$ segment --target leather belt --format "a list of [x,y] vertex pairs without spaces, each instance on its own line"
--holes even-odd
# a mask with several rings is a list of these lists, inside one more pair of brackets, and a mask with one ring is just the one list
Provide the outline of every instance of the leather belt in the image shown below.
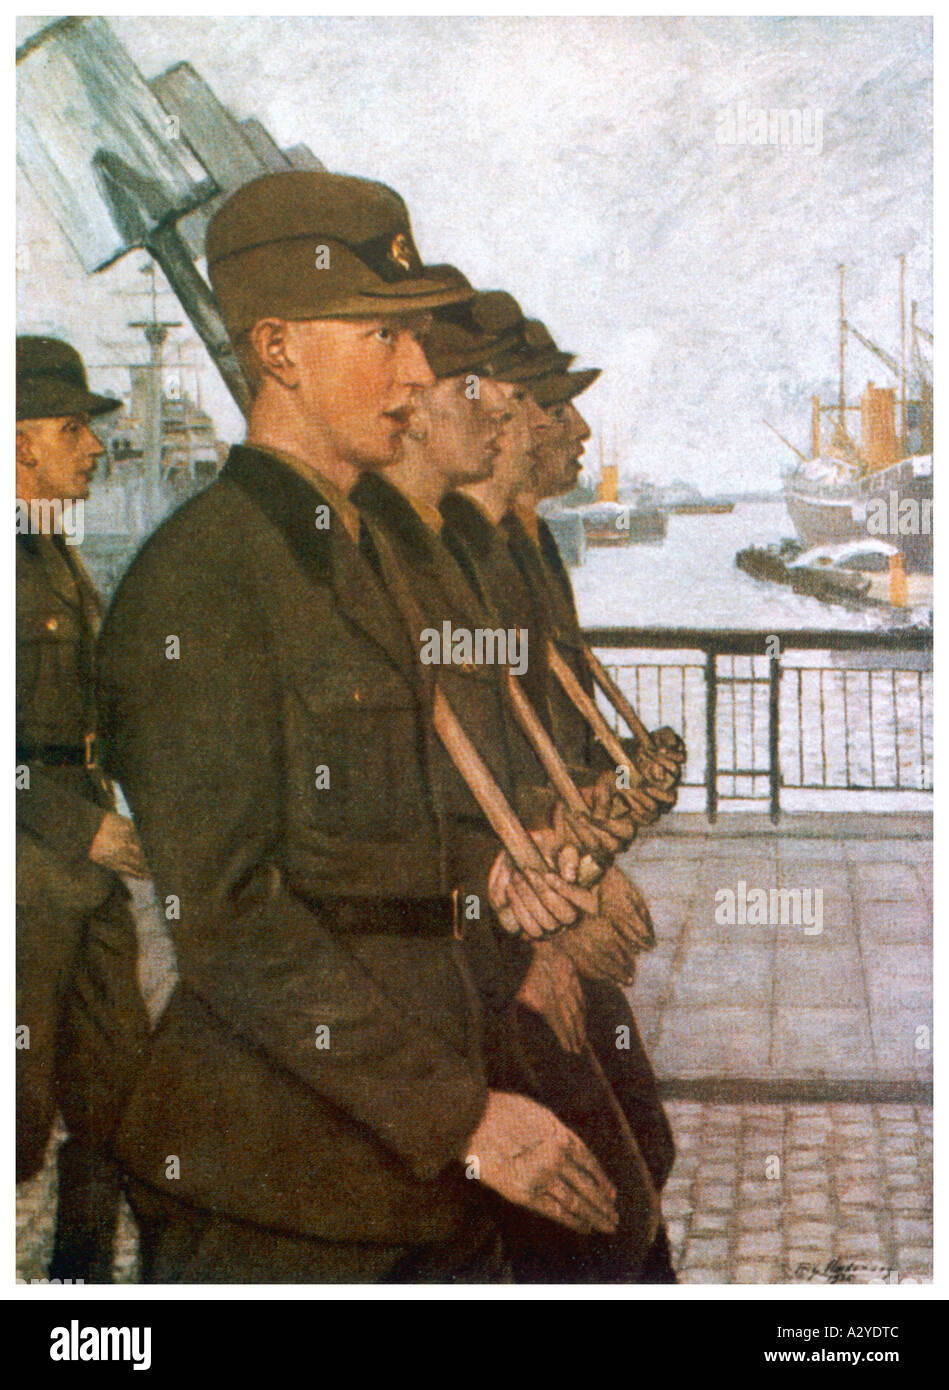
[[91,733],[86,735],[83,742],[78,744],[16,744],[16,762],[39,763],[51,766],[79,766],[92,770],[98,767],[97,736]]
[[455,932],[454,900],[451,896],[418,898],[386,898],[314,896],[289,882],[290,890],[319,917],[321,924],[342,934],[370,934],[433,938],[451,937]]

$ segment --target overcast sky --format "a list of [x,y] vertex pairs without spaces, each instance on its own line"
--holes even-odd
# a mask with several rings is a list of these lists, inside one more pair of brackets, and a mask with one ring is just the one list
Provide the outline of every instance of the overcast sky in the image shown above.
[[[931,328],[931,27],[928,18],[112,18],[108,21],[146,79],[187,59],[237,117],[257,116],[282,146],[305,141],[328,168],[384,180],[405,196],[423,258],[456,263],[479,287],[508,289],[585,364],[605,369],[580,404],[624,472],[645,471],[661,482],[678,475],[707,488],[772,486],[792,457],[761,423],[765,415],[803,449],[809,441],[809,394],[836,392],[837,262],[848,264],[848,317],[891,352],[899,349],[897,253],[906,251],[908,297],[919,299],[921,323]],[[19,331],[56,332],[73,340],[94,364],[115,361],[135,335],[123,325],[145,306],[119,292],[141,287],[141,252],[89,277],[23,177],[18,174],[19,240],[30,245],[30,265],[18,277]],[[720,112],[740,105],[820,112],[822,147],[793,148],[717,143]],[[204,399],[226,439],[240,438],[240,419],[210,367],[203,376]],[[851,396],[870,379],[890,385],[883,365],[856,346],[848,363]],[[126,378],[96,370],[96,382],[127,390]],[[21,20],[18,38],[38,24]]]

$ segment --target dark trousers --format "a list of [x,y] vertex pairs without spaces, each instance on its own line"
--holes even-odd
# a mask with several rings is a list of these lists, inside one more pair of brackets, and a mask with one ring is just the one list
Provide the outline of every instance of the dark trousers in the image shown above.
[[54,1247],[49,1272],[51,1278],[87,1283],[111,1283],[114,1243],[122,1186],[122,1174],[113,1161],[75,1137],[65,1139],[57,1154],[58,1193]]
[[56,1020],[54,1080],[57,1106],[70,1135],[57,1154],[58,1193],[56,1234],[50,1276],[94,1283],[111,1283],[114,1241],[122,1186],[122,1171],[107,1154],[129,1088],[147,1044],[148,1022],[138,985],[136,970],[137,944],[135,924],[129,908],[127,891],[118,879],[109,897],[87,916]]
[[140,1231],[140,1282],[154,1284],[356,1283],[441,1284],[461,1283],[488,1284],[511,1282],[497,1230],[480,1205],[472,1207],[472,1220],[449,1241],[413,1246],[334,1241],[289,1235],[191,1208],[134,1179],[128,1179],[127,1194]]
[[[620,1224],[614,1235],[576,1233],[559,1223],[535,1215],[492,1194],[487,1194],[516,1283],[676,1283],[665,1231],[661,1228],[651,1249],[642,1257],[634,1234],[642,1217],[641,1194],[631,1178],[627,1146],[598,1080],[586,1059],[563,1052],[545,1021],[527,1007],[517,1004],[494,1019],[486,1038],[490,1085],[524,1094],[546,1106],[585,1142],[616,1186]],[[614,1015],[612,999],[587,998],[588,1037],[625,1113],[656,1188],[660,1189],[672,1164],[673,1148],[668,1122],[657,1093],[654,1075],[625,1000],[619,995],[625,1011]],[[631,1043],[611,1059],[608,1049],[614,1048],[613,1017],[622,1017]]]

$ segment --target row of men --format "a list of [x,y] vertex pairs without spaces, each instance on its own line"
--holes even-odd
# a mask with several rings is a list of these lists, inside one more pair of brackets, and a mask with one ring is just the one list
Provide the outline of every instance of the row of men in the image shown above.
[[[536,504],[575,485],[588,428],[572,401],[594,380],[503,292],[476,292],[455,268],[421,265],[403,200],[383,185],[335,174],[293,172],[258,179],[227,200],[207,231],[208,276],[251,396],[246,444],[233,448],[217,481],[165,521],[132,562],[99,633],[98,601],[77,557],[55,534],[17,537],[18,1021],[30,1043],[18,1052],[18,1160],[22,1178],[39,1169],[57,1108],[64,1121],[53,1276],[108,1280],[118,1193],[125,1191],[139,1225],[141,1279],[156,1282],[674,1281],[658,1200],[673,1159],[671,1132],[623,989],[652,933],[646,903],[612,861],[674,801],[685,749],[668,729],[613,745],[597,724],[590,667],[566,570]],[[82,498],[101,449],[88,422],[118,403],[92,394],[76,351],[49,338],[18,339],[17,498]],[[139,946],[124,877],[152,875],[176,953],[176,983],[158,1018],[149,1018],[139,989]],[[521,631],[529,654],[520,682],[503,665],[421,661],[426,632]],[[115,813],[110,775],[123,787],[135,825]]]

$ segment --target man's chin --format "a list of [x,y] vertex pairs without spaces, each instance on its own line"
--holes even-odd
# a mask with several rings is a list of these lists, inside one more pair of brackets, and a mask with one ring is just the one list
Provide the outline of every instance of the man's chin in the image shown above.
[[351,461],[355,466],[363,471],[380,471],[388,468],[401,461],[404,451],[404,435],[400,433],[394,437],[390,434],[369,442],[357,452]]

